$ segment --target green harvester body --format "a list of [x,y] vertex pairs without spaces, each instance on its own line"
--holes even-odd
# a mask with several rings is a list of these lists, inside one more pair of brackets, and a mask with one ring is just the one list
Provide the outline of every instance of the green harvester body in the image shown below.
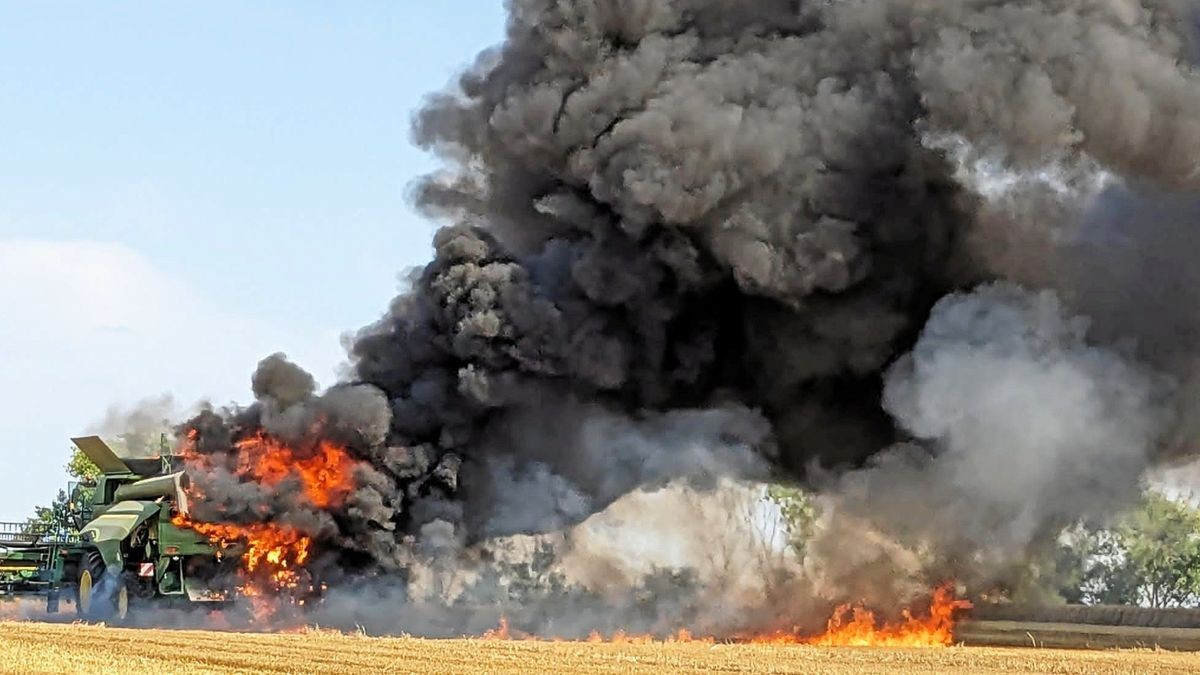
[[232,591],[213,586],[212,579],[229,577],[220,549],[197,531],[171,523],[174,516],[188,514],[188,475],[180,470],[181,458],[163,453],[158,457],[122,458],[97,436],[71,439],[102,472],[93,484],[72,483],[68,489],[68,504],[60,523],[0,523],[0,597],[44,596],[48,612],[57,612],[61,598],[73,600],[78,614],[85,618],[125,618],[131,602],[199,602],[228,600]]

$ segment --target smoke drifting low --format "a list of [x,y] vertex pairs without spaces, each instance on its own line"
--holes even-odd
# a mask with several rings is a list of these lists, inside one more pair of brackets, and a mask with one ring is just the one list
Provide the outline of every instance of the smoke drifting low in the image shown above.
[[[627,494],[682,481],[699,490],[729,478],[808,482],[824,491],[837,513],[882,530],[892,541],[932,548],[958,577],[984,576],[1071,520],[1108,514],[1132,495],[1149,465],[1187,452],[1178,414],[1196,357],[1185,300],[1195,244],[1188,235],[1200,180],[1200,77],[1194,67],[1196,14],[1190,3],[1164,0],[919,1],[510,0],[507,40],[479,57],[453,90],[432,97],[415,121],[415,140],[445,160],[445,169],[418,182],[415,202],[446,225],[434,237],[434,260],[411,275],[381,321],[360,331],[350,345],[353,379],[317,395],[311,377],[278,355],[264,360],[252,380],[257,403],[242,410],[204,414],[189,423],[205,457],[232,456],[235,443],[260,429],[310,452],[322,438],[343,444],[354,458],[355,489],[335,505],[300,504],[294,491],[265,486],[218,467],[196,478],[216,519],[285,522],[316,538],[322,575],[346,584],[405,573],[416,559],[506,534],[559,532],[584,521]],[[845,551],[857,546],[844,528],[832,527]]]
[[864,468],[844,475],[830,493],[833,508],[861,517],[908,545],[932,547],[959,580],[994,581],[1005,566],[1028,555],[1035,544],[1053,540],[1064,527],[1084,519],[1101,519],[1137,498],[1140,480],[1156,454],[1155,444],[1170,418],[1171,382],[1124,358],[1115,350],[1088,345],[1088,321],[1065,316],[1058,300],[1050,292],[1030,293],[1008,285],[990,285],[968,295],[954,294],[938,302],[914,350],[897,361],[886,373],[883,404],[912,439],[885,449]]

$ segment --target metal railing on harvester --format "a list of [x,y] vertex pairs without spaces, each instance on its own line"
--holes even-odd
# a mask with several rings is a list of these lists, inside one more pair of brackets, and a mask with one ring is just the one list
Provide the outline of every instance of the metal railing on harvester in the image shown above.
[[64,569],[62,553],[79,542],[78,533],[55,524],[0,522],[0,598],[32,594],[44,595],[54,598],[53,603],[57,604],[56,590],[61,583]]
[[[20,547],[35,547],[41,545],[56,545],[77,543],[79,539],[78,534],[61,526],[44,523],[36,523],[0,522],[0,546],[13,548]],[[0,549],[0,557],[3,557],[3,549]]]

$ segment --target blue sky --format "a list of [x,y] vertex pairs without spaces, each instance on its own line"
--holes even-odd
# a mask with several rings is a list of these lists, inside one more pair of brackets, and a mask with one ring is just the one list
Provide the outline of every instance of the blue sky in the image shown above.
[[378,318],[397,289],[399,272],[427,260],[433,224],[414,214],[405,196],[409,183],[436,163],[409,142],[409,120],[425,95],[443,88],[484,49],[502,39],[504,17],[501,0],[458,0],[337,3],[299,2],[0,2],[0,435],[5,490],[0,491],[0,520],[21,519],[62,485],[70,437],[94,427],[112,406],[126,407],[169,392],[182,407],[206,398],[219,403],[249,399],[249,375],[259,357],[283,350],[329,385],[344,359],[339,337]]

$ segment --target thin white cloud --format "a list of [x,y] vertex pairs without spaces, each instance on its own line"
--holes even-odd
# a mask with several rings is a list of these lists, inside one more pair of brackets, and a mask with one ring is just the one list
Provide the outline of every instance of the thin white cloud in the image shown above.
[[249,374],[260,357],[281,350],[313,371],[317,378],[328,385],[342,356],[337,330],[298,320],[295,324],[281,325],[223,310],[169,270],[161,269],[130,247],[116,243],[84,241],[0,240],[0,425],[6,448],[3,452],[7,489],[0,493],[0,520],[19,519],[30,512],[34,503],[46,502],[65,479],[62,470],[69,446],[68,438],[97,422],[111,405],[129,405],[151,395],[168,392],[184,405],[206,397],[220,403],[249,398]]

